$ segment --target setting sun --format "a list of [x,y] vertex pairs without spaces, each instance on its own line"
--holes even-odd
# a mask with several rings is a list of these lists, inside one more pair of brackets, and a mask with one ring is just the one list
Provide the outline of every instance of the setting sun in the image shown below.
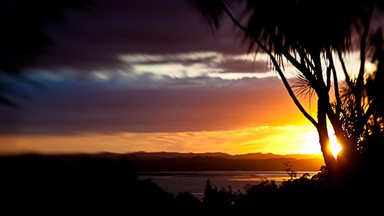
[[338,154],[341,150],[342,148],[340,144],[338,142],[336,136],[330,133],[330,137],[329,138],[330,142],[330,146],[329,146],[332,153],[335,158],[336,158]]
[[[318,135],[316,131],[312,131],[310,132],[309,132],[304,135],[305,145],[304,149],[303,150],[304,153],[316,153],[321,154],[321,149],[320,147]],[[334,135],[333,131],[329,131],[329,135],[330,145],[329,147],[334,157],[338,157],[337,156],[341,149],[342,149],[340,144],[338,142],[335,135]]]

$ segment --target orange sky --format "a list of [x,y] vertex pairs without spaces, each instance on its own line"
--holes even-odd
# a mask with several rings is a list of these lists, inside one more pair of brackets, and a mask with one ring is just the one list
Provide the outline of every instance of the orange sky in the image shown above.
[[[68,11],[65,22],[58,24],[49,23],[44,29],[55,43],[42,55],[37,58],[34,66],[25,69],[28,78],[39,83],[38,87],[15,81],[14,85],[24,94],[14,96],[21,105],[20,109],[0,106],[0,153],[16,152],[114,152],[153,151],[192,152],[224,152],[232,154],[255,152],[282,154],[307,153],[321,153],[315,129],[303,116],[294,105],[276,74],[269,66],[268,58],[265,54],[247,55],[246,49],[230,26],[224,27],[215,34],[202,22],[200,15],[183,1],[110,1],[97,0],[90,9],[91,13],[80,11]],[[313,102],[301,97],[303,105],[312,115],[316,114]],[[292,78],[298,73],[288,64],[285,71],[288,78]],[[356,62],[356,55],[352,55],[351,61],[347,61],[347,66]]]
[[195,132],[169,132],[147,133],[138,133],[98,134],[88,134],[68,136],[35,136],[1,137],[1,148],[2,152],[25,152],[64,153],[85,152],[89,153],[102,152],[112,152],[123,153],[135,151],[147,151],[156,152],[160,151],[179,152],[225,152],[231,154],[240,154],[256,152],[282,154],[313,153],[320,154],[320,147],[317,142],[316,135],[312,127],[305,125],[287,125],[285,126],[264,126],[234,130],[207,131]]
[[[302,115],[294,105],[283,88],[279,87],[275,93],[267,92],[262,92],[243,100],[238,100],[237,106],[228,107],[226,103],[222,104],[218,100],[217,105],[210,108],[222,119],[211,118],[213,126],[209,126],[210,122],[204,122],[204,119],[187,126],[191,128],[196,127],[196,130],[164,131],[159,132],[153,131],[129,132],[84,132],[77,134],[42,134],[8,135],[0,136],[0,142],[3,143],[0,147],[1,152],[25,152],[64,153],[83,152],[91,153],[100,152],[114,152],[121,153],[137,151],[202,152],[225,152],[231,154],[241,154],[255,152],[282,154],[311,153],[321,154],[315,129]],[[206,130],[202,129],[199,124],[206,124]],[[184,123],[177,124],[177,120],[173,120],[175,125],[184,125]],[[249,99],[254,97],[256,100]],[[203,113],[204,109],[199,112]]]

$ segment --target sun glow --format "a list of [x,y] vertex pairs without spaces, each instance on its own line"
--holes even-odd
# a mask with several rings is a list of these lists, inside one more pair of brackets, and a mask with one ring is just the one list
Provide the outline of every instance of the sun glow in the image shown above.
[[338,141],[337,140],[336,136],[332,133],[330,133],[329,139],[330,143],[329,147],[334,157],[336,158],[338,154],[341,150],[342,148]]
[[304,147],[302,151],[302,153],[307,154],[322,154],[321,151],[318,135],[316,131],[309,131],[311,132],[306,132],[303,136],[304,143]]
[[[316,131],[312,131],[310,132],[309,132],[304,135],[305,145],[304,149],[303,150],[304,153],[316,153],[321,154],[321,149],[320,147],[318,134]],[[329,147],[332,153],[332,155],[336,158],[338,154],[341,150],[342,148],[340,144],[338,142],[336,136],[335,136],[333,131],[329,131],[329,139],[330,143]]]

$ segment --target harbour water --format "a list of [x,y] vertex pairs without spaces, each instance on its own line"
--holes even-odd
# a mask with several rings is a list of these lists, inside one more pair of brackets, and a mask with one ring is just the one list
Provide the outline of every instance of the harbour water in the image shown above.
[[[290,177],[286,171],[195,171],[182,171],[178,172],[143,172],[139,173],[139,179],[150,179],[165,191],[176,195],[183,192],[188,192],[200,199],[203,198],[205,186],[208,179],[213,187],[229,189],[229,186],[233,192],[237,192],[244,193],[246,185],[253,185],[261,182],[264,180],[274,180],[278,184],[285,180],[289,180]],[[319,172],[317,171],[297,171],[296,176],[301,177],[304,173],[308,173],[310,177]]]

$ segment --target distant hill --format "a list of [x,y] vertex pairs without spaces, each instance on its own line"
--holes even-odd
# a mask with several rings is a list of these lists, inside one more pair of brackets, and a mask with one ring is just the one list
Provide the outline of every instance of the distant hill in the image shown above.
[[[103,152],[95,154],[54,154],[44,155],[45,159],[53,161],[59,161],[67,163],[71,163],[80,159],[109,161],[111,162],[125,160],[135,171],[140,172],[165,171],[283,171],[288,168],[287,164],[295,171],[319,171],[324,162],[322,156],[318,155],[295,154],[289,155],[280,155],[268,153],[255,153],[231,155],[226,153],[217,152],[199,153],[160,152],[135,152],[122,154],[118,153]],[[17,161],[22,161],[26,158],[38,156],[34,154],[26,154],[28,155],[14,157]],[[12,159],[13,157],[0,157],[0,159]]]
[[195,157],[200,156],[213,157],[217,157],[228,158],[232,157],[232,156],[226,153],[219,153],[221,152],[213,153],[189,153],[169,152],[145,152],[141,151],[143,152],[138,152],[128,153],[127,155],[134,158],[139,159],[164,159],[169,158],[188,157]]
[[322,155],[310,154],[293,154],[281,155],[269,153],[256,153],[238,154],[232,155],[225,153],[219,152],[197,153],[191,153],[169,152],[147,152],[142,151],[129,153],[127,155],[134,158],[141,159],[159,159],[183,157],[219,157],[229,159],[269,159],[284,158],[307,159],[319,159],[323,160]]
[[301,154],[283,155],[256,153],[233,155],[218,152],[212,153],[189,153],[167,152],[135,152],[127,154],[127,157],[138,171],[218,171],[252,171],[256,170],[265,171],[284,171],[289,165],[293,171],[319,171],[321,166],[324,165],[323,158],[319,155],[309,155]]

